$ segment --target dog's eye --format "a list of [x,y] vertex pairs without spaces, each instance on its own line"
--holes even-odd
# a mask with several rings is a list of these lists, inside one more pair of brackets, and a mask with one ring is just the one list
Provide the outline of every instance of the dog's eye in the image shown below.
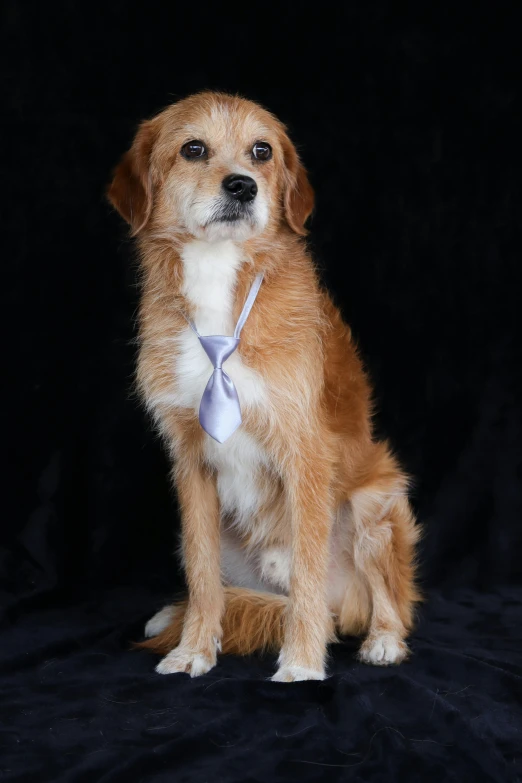
[[201,158],[206,156],[207,152],[205,145],[201,141],[197,140],[193,140],[184,144],[181,150],[182,156],[187,159],[192,159]]
[[256,160],[265,161],[269,160],[272,156],[272,148],[268,143],[264,142],[256,142],[252,149],[252,155]]

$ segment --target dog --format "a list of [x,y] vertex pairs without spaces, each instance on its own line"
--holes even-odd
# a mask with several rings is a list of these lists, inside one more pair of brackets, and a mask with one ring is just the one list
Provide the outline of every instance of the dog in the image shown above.
[[[115,170],[107,198],[127,222],[138,246],[142,279],[137,385],[173,460],[172,474],[181,512],[182,558],[188,589],[188,599],[160,610],[146,625],[144,647],[164,655],[156,670],[160,673],[206,674],[216,663],[217,652],[247,654],[260,648],[279,651],[275,681],[324,680],[327,646],[341,634],[364,636],[358,655],[362,662],[379,665],[399,664],[408,654],[406,640],[420,596],[415,579],[415,553],[419,530],[408,501],[408,480],[387,444],[372,437],[370,386],[349,329],[321,284],[305,244],[306,224],[314,205],[314,191],[284,125],[265,109],[241,97],[205,91],[175,103],[140,126],[131,147]],[[216,373],[220,384],[228,383],[240,403],[241,423],[223,442],[202,427],[203,396]],[[204,335],[230,337],[254,281],[259,287],[236,348],[219,368],[203,350]]]

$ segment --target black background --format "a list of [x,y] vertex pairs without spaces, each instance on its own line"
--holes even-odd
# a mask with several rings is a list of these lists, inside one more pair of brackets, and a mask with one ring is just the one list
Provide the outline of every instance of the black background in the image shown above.
[[[6,487],[0,541],[1,592],[0,781],[268,781],[291,780],[510,781],[519,779],[522,590],[521,383],[522,352],[516,330],[520,300],[521,214],[519,28],[515,4],[441,4],[432,13],[426,4],[349,3],[332,6],[258,5],[236,10],[225,4],[4,2],[2,6],[2,291]],[[352,326],[376,390],[378,431],[388,436],[415,481],[412,500],[424,527],[421,575],[427,596],[412,643],[414,658],[398,670],[375,670],[355,663],[353,639],[333,649],[328,681],[287,686],[266,682],[275,662],[270,658],[224,659],[202,680],[154,675],[154,657],[128,650],[147,618],[183,584],[172,555],[178,518],[168,484],[166,457],[132,391],[137,290],[133,248],[123,225],[104,200],[104,188],[119,157],[130,144],[138,122],[178,98],[206,87],[237,92],[265,104],[288,124],[318,194],[310,244],[327,286]]]

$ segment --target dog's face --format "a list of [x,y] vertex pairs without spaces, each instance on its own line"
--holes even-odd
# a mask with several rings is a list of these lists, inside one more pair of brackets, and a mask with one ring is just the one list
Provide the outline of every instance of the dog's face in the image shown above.
[[142,123],[131,149],[125,156],[116,170],[109,192],[109,199],[131,226],[133,235],[145,230],[162,236],[187,235],[209,241],[231,239],[239,241],[277,230],[284,221],[296,233],[305,234],[304,225],[313,207],[313,192],[295,150],[282,125],[272,115],[255,104],[240,98],[214,93],[201,93],[175,104],[153,119]]

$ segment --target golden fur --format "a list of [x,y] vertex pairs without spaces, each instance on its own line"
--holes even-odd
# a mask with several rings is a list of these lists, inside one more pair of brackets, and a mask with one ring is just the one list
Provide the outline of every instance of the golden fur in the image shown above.
[[[217,650],[244,654],[263,646],[280,649],[278,680],[323,678],[326,644],[334,637],[332,622],[340,633],[367,634],[360,653],[364,661],[383,664],[399,662],[408,652],[404,640],[412,624],[413,607],[419,596],[414,579],[414,547],[419,535],[407,499],[407,479],[386,444],[372,439],[370,388],[350,332],[319,281],[303,240],[305,223],[313,207],[313,190],[283,125],[269,113],[245,99],[217,93],[201,93],[178,103],[141,125],[134,142],[115,172],[108,196],[137,237],[142,269],[138,386],[170,450],[182,519],[183,553],[189,596],[174,612],[170,624],[142,646],[168,655],[159,671],[188,671],[195,676],[215,664]],[[244,405],[242,429],[268,458],[254,478],[263,501],[248,523],[236,531],[244,551],[262,555],[270,546],[292,554],[288,595],[222,585],[219,546],[228,521],[221,512],[217,470],[207,459],[206,438],[197,420],[197,407],[172,403],[177,339],[188,327],[181,312],[194,316],[194,304],[184,296],[184,247],[195,239],[208,243],[230,240],[242,255],[234,286],[232,321],[236,321],[255,274],[261,270],[265,277],[237,348],[243,365],[263,380],[267,403]],[[266,203],[268,213],[254,225],[204,225],[198,217],[220,191],[221,181],[238,167],[257,179],[260,202]],[[189,139],[203,139],[210,149],[207,161],[185,161],[179,151]],[[274,157],[261,165],[247,154],[258,139],[271,143]],[[333,559],[339,564],[342,595],[330,599],[329,582]]]

